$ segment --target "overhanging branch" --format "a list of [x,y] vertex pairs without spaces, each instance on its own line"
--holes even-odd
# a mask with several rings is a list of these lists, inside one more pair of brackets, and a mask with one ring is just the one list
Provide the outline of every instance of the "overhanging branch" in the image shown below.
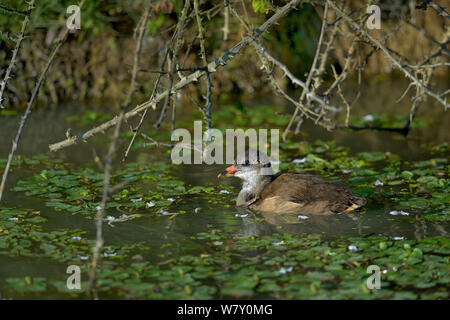
[[[251,35],[247,35],[239,42],[229,50],[224,53],[221,57],[215,59],[207,65],[207,71],[201,70],[196,71],[185,77],[173,85],[171,91],[167,90],[155,96],[154,99],[145,102],[137,106],[132,110],[128,112],[124,115],[125,120],[135,116],[147,109],[151,108],[156,109],[156,104],[168,95],[176,92],[192,82],[197,81],[207,72],[212,73],[216,72],[218,67],[219,68],[226,65],[228,61],[236,55],[240,53],[240,51],[250,43],[252,39]],[[114,118],[84,133],[78,134],[77,136],[71,137],[60,142],[49,145],[49,149],[54,152],[66,147],[73,145],[83,140],[86,140],[100,133],[104,132],[108,129],[114,126],[119,122],[119,118],[116,115]],[[257,38],[280,19],[283,17],[299,4],[301,0],[292,0],[280,9],[262,25],[256,29],[253,37]]]

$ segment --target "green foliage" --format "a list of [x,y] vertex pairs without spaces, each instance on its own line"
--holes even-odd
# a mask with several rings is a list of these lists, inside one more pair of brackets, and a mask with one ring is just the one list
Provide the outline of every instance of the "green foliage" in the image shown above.
[[160,14],[153,20],[149,20],[146,27],[148,32],[153,35],[155,35],[157,34],[159,29],[166,23],[167,19],[167,18],[164,14]]
[[[113,258],[115,264],[104,263],[98,274],[99,293],[107,293],[118,298],[173,299],[250,298],[263,295],[270,298],[295,299],[387,299],[397,298],[418,299],[448,298],[446,287],[450,279],[448,268],[450,249],[449,239],[444,237],[413,240],[391,241],[384,237],[356,238],[334,241],[324,240],[320,235],[305,235],[301,237],[294,237],[288,234],[275,234],[268,236],[238,236],[215,229],[208,232],[198,233],[190,239],[184,239],[177,245],[184,249],[192,246],[191,240],[195,240],[194,248],[199,248],[208,253],[173,252],[172,245],[165,245],[156,250],[164,253],[164,260],[159,265],[140,258],[135,253],[146,254],[150,249],[139,245],[124,245],[120,247],[107,247],[105,251],[117,253]],[[70,294],[58,278],[36,278],[27,276],[23,278],[8,278],[3,292],[8,295],[13,294],[32,295],[37,292],[43,292],[50,288],[57,290],[62,297]],[[66,246],[71,248],[64,252],[86,272],[89,262],[81,263],[75,254],[88,254],[84,251],[86,240],[74,240],[63,231],[53,235],[54,240],[51,245],[45,242],[31,252],[43,252],[55,259],[66,261],[66,257],[57,252]],[[381,290],[369,290],[365,284],[369,275],[365,269],[372,264],[379,265],[381,272]],[[41,232],[41,242],[52,234]],[[347,249],[350,244],[358,248],[356,253]],[[83,297],[81,292],[72,297]],[[64,246],[59,245],[60,240],[64,242]]]
[[270,8],[270,5],[264,0],[252,0],[252,6],[255,13],[259,13],[262,14],[267,13]]
[[[114,192],[107,206],[107,215],[123,212],[136,214],[137,224],[112,228],[105,226],[116,238],[120,229],[144,227],[147,239],[148,226],[173,221],[174,215],[179,215],[177,222],[181,229],[162,228],[144,244],[136,240],[106,241],[104,262],[98,276],[98,294],[116,298],[166,299],[256,298],[261,297],[279,299],[448,299],[450,241],[448,237],[429,237],[421,239],[395,238],[386,236],[354,237],[345,234],[337,238],[326,238],[322,235],[285,233],[283,228],[264,236],[242,236],[224,222],[218,227],[189,230],[215,212],[214,225],[222,219],[235,225],[238,221],[230,208],[238,190],[228,185],[218,185],[212,182],[190,185],[176,174],[172,165],[153,160],[151,164],[129,163],[113,173],[112,184],[127,183]],[[77,214],[78,223],[93,218],[101,197],[103,174],[90,168],[77,168],[60,160],[41,155],[16,158],[13,162],[13,170],[20,168],[29,172],[14,185],[14,192],[25,195],[30,199],[42,199],[47,208],[39,210],[4,206],[0,208],[0,255],[35,259],[48,262],[80,265],[83,274],[87,273],[93,243],[83,228],[50,226],[51,219]],[[369,202],[409,212],[412,216],[396,217],[384,212],[375,219],[382,222],[382,234],[393,219],[407,224],[423,216],[427,224],[445,227],[449,220],[449,198],[448,159],[445,146],[434,147],[431,158],[418,161],[407,161],[391,153],[367,152],[351,155],[350,150],[331,141],[310,141],[281,143],[282,158],[287,170],[319,173],[330,179],[346,180],[355,192],[368,198]],[[83,292],[69,292],[65,286],[66,274],[62,272],[43,276],[8,276],[0,287],[4,297],[34,297],[56,291],[59,298],[83,298]],[[376,264],[382,269],[380,290],[369,290],[366,285],[368,265]],[[225,107],[234,116],[243,114],[245,124],[250,123],[256,112],[238,105]],[[202,209],[199,213],[192,208],[201,203]],[[306,161],[291,162],[302,156]],[[0,160],[0,169],[4,167],[5,160]],[[162,209],[170,215],[161,214]]]
[[86,125],[93,125],[97,123],[101,123],[106,121],[112,118],[112,116],[108,114],[101,114],[95,111],[89,110],[87,110],[81,117],[79,116],[71,116],[67,117],[66,121],[69,122],[73,122],[80,123]]
[[[99,0],[101,1],[86,1],[81,11],[81,34],[88,37],[97,35],[101,31],[105,31],[112,30],[115,22],[127,16],[137,22],[141,14],[142,9],[146,2],[145,0],[134,1],[130,6],[118,1]],[[70,0],[43,0],[37,2],[32,12],[30,25],[28,29],[33,31],[37,28],[54,29],[64,27],[69,16],[66,11],[69,6],[78,3]],[[0,29],[9,31],[14,33],[20,30],[23,15],[13,13],[0,9],[3,12],[0,16]],[[153,35],[156,33],[166,20],[166,16],[161,12],[154,21],[150,20],[147,27]],[[16,10],[23,11],[27,9],[27,5],[25,1],[9,1],[6,7]],[[130,30],[134,30],[134,24],[130,26]]]
[[271,53],[282,62],[300,79],[305,80],[305,73],[309,72],[316,49],[321,27],[321,19],[314,7],[308,4],[303,4],[298,10],[294,10],[278,22],[280,23],[272,28],[270,34],[263,35],[269,40]]

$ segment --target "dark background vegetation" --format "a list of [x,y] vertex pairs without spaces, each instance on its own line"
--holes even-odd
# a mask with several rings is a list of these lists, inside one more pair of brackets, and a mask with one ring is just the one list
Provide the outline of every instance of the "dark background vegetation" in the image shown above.
[[[122,93],[128,85],[135,43],[133,35],[146,1],[88,1],[82,11],[80,31],[70,35],[60,52],[40,92],[39,99],[42,105],[57,104],[62,101],[69,100],[85,101],[95,99],[112,102],[122,97]],[[66,9],[73,1],[43,0],[38,3],[31,16],[31,22],[9,85],[6,97],[8,109],[23,108],[51,49],[53,40],[63,31],[67,17]],[[272,53],[300,78],[304,80],[312,62],[320,31],[322,8],[305,3],[284,18],[264,36]],[[147,32],[144,41],[136,99],[141,99],[148,96],[156,76],[152,71],[157,70],[162,60],[162,47],[170,38],[184,2],[164,0],[155,3],[147,24]],[[211,77],[215,85],[213,94],[226,100],[231,95],[263,95],[270,91],[263,73],[255,63],[256,56],[250,53],[238,56],[220,75]],[[246,31],[235,20],[230,24],[231,32],[227,41],[223,40],[223,15],[219,14],[206,25],[206,51],[209,58],[216,57],[242,38]],[[9,39],[19,32],[23,16],[0,9],[0,70],[5,70],[11,58],[14,42]],[[407,27],[388,44],[412,60],[427,53],[431,46],[425,37],[421,37],[413,27]],[[264,10],[272,5],[270,1],[236,1],[236,7],[240,14],[247,16],[255,26],[261,23],[268,17]],[[402,6],[394,7],[391,1],[382,1],[380,5],[383,13],[383,31],[395,30],[396,24],[408,8],[406,0]],[[443,33],[446,21],[428,7],[426,14],[418,12],[418,23],[432,34],[438,35]],[[395,72],[382,54],[375,53],[364,70],[364,74],[374,77]],[[345,57],[349,39],[341,38],[330,61],[339,69]],[[200,60],[198,55],[199,45],[197,41],[188,56],[180,55],[187,67],[197,66]],[[26,10],[26,1],[8,1],[7,6],[20,10]],[[222,1],[200,1],[202,10],[207,10]],[[442,77],[448,83],[448,74],[445,69],[436,70],[436,75]],[[349,1],[348,8],[361,8],[361,1]],[[189,91],[199,96],[198,88],[190,86]],[[274,1],[273,5],[283,5],[286,1]],[[188,42],[195,35],[187,31]],[[113,103],[104,105],[116,107]],[[328,78],[332,77],[329,69]]]

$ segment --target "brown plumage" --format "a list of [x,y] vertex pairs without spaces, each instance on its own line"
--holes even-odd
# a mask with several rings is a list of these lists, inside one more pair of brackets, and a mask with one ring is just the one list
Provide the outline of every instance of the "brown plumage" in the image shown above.
[[269,183],[265,187],[260,194],[259,199],[250,205],[250,208],[268,212],[279,213],[327,214],[336,214],[352,211],[364,205],[365,200],[352,194],[348,188],[344,186],[313,175],[301,173],[285,173],[276,177]]

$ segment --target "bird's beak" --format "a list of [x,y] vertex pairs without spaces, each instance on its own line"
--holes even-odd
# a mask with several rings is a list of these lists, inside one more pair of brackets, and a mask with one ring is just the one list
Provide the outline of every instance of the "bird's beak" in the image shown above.
[[218,175],[218,178],[234,176],[234,174],[236,171],[236,167],[233,165],[227,168],[222,172]]

